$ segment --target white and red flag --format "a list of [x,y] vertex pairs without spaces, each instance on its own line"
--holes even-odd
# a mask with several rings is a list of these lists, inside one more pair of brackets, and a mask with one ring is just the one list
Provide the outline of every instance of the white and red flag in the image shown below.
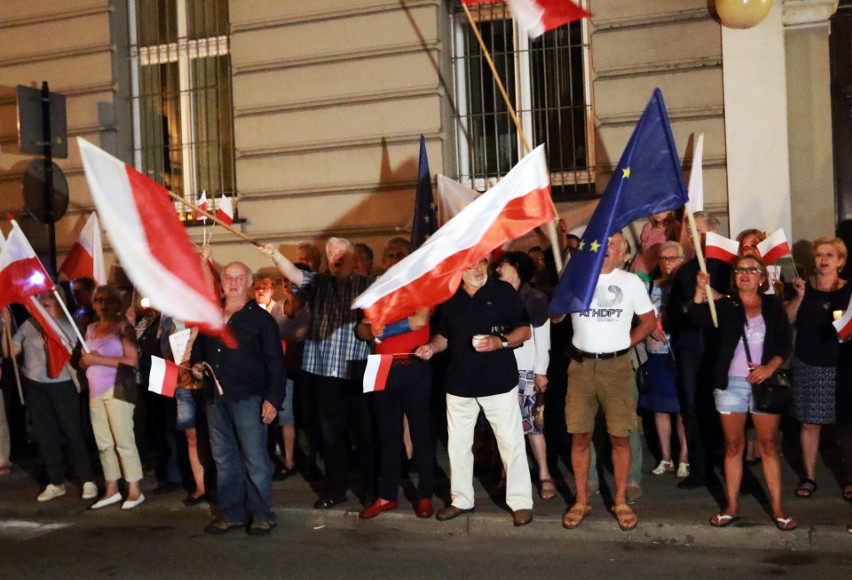
[[692,212],[696,212],[703,211],[704,203],[703,168],[703,153],[704,133],[699,133],[696,137],[693,153],[692,163],[688,185],[688,196],[689,200],[687,205]]
[[[197,208],[204,211],[209,213],[208,201],[206,197],[206,192],[202,192],[201,196],[198,200],[196,204]],[[196,221],[200,220],[206,223],[208,218],[203,214],[199,212],[195,212],[195,219]]]
[[849,340],[852,336],[852,298],[850,298],[850,302],[846,309],[839,318],[833,321],[833,324],[841,340]]
[[[530,37],[535,38],[550,30],[557,28],[573,21],[593,16],[581,6],[569,0],[505,0],[520,27],[525,30]],[[461,0],[466,4],[475,4],[495,2],[500,0]]]
[[178,383],[179,375],[179,366],[172,362],[156,356],[152,356],[148,390],[152,392],[160,394],[167,397],[174,397],[176,387]]
[[506,242],[520,237],[555,217],[550,195],[550,180],[543,146],[539,146],[522,160],[495,186],[472,202],[428,239],[421,247],[392,267],[355,300],[351,308],[363,308],[366,320],[372,324],[383,326],[402,318],[408,313],[423,308],[431,308],[449,299],[459,287],[463,271]]
[[391,354],[374,354],[368,356],[367,363],[363,379],[363,392],[366,393],[385,390],[387,380],[394,356]]
[[439,195],[437,201],[437,208],[439,227],[445,224],[479,196],[479,193],[463,184],[456,181],[441,174],[437,174],[437,182]]
[[22,231],[15,220],[11,220],[12,228],[0,253],[0,308],[3,308],[15,302],[25,305],[29,304],[28,298],[50,290],[55,286]]
[[766,265],[771,264],[780,258],[791,254],[791,250],[786,236],[783,230],[780,228],[771,234],[763,241],[758,244],[757,248]]
[[100,229],[96,213],[93,212],[89,217],[77,240],[69,252],[59,269],[58,274],[64,273],[71,280],[80,277],[89,277],[99,285],[107,283]]
[[25,305],[28,311],[34,319],[38,321],[45,342],[47,357],[48,375],[52,378],[58,377],[67,363],[71,360],[75,339],[66,335],[53,317],[43,307],[36,296],[30,296]]
[[226,337],[221,307],[212,287],[205,282],[200,259],[194,252],[193,245],[179,219],[166,189],[129,166],[83,139],[78,138],[85,174],[103,226],[124,269],[139,293],[149,299],[152,307],[168,315],[184,321],[206,333]]
[[735,261],[739,251],[739,244],[736,240],[732,240],[713,232],[707,232],[705,240],[705,254],[706,258],[713,258],[724,261],[731,264]]
[[215,216],[218,219],[228,225],[232,225],[234,220],[234,212],[231,198],[223,195],[220,200]]

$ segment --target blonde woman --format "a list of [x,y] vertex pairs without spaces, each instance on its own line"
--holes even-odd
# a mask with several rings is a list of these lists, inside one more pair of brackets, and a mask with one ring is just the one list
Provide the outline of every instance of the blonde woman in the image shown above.
[[87,327],[86,341],[91,352],[82,354],[81,365],[85,370],[90,389],[90,416],[105,478],[105,493],[90,509],[99,509],[121,502],[123,498],[118,487],[118,481],[123,475],[128,485],[128,494],[121,509],[133,509],[146,499],[139,488],[143,473],[134,435],[133,423],[135,384],[133,369],[136,365],[138,353],[134,328],[119,315],[121,311],[121,297],[117,289],[111,286],[99,286],[94,293],[94,308],[99,320]]

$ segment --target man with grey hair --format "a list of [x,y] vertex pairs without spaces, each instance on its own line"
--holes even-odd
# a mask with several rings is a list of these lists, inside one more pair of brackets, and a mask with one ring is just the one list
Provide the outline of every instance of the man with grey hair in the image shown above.
[[[708,483],[715,483],[713,460],[714,441],[721,443],[717,417],[713,400],[712,383],[715,353],[713,342],[703,328],[692,323],[687,309],[695,294],[696,277],[699,271],[699,265],[696,257],[682,264],[676,274],[672,286],[667,307],[667,330],[671,335],[670,344],[677,364],[679,377],[678,386],[681,407],[690,455],[690,475],[676,485],[681,489],[694,489],[703,487]],[[711,258],[706,260],[707,271],[710,275],[712,288],[723,294],[729,293],[731,266],[724,261]],[[716,232],[719,225],[718,218],[705,212],[695,212],[694,218],[703,249],[706,232]]]
[[374,252],[370,247],[363,243],[357,243],[353,245],[354,269],[355,273],[364,276],[370,276],[373,268]]
[[[285,395],[286,373],[278,327],[274,319],[248,295],[252,280],[251,270],[244,263],[232,262],[224,267],[221,279],[225,302],[223,314],[229,331],[237,346],[231,349],[218,337],[199,334],[193,344],[191,358],[193,374],[199,379],[203,378],[206,364],[211,368],[216,377],[207,376],[207,391],[209,395],[207,413],[212,454],[217,468],[217,504],[219,515],[204,531],[211,534],[222,534],[249,523],[248,535],[268,535],[275,525],[275,517],[271,507],[273,466],[266,450],[267,427],[276,417]],[[218,382],[222,390],[213,386]]]
[[271,245],[264,245],[258,249],[272,259],[278,269],[310,304],[311,314],[302,363],[307,395],[314,398],[320,424],[325,464],[325,493],[313,504],[316,509],[328,509],[347,500],[347,467],[348,463],[347,434],[351,426],[355,431],[362,487],[361,501],[365,505],[372,504],[376,496],[375,448],[368,396],[362,393],[362,380],[369,349],[368,343],[356,337],[355,328],[362,318],[362,312],[351,308],[354,299],[368,288],[375,278],[354,273],[353,246],[347,239],[331,237],[326,244],[327,273],[303,272]]

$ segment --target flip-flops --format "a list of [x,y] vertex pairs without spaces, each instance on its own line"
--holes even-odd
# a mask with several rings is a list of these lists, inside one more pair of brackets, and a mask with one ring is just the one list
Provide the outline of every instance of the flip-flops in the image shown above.
[[567,529],[574,529],[580,525],[586,517],[591,514],[591,506],[578,503],[576,503],[563,515],[562,522],[562,526]]
[[741,518],[735,515],[727,514],[720,513],[710,518],[709,522],[711,526],[719,528],[725,527],[739,520]]
[[782,517],[777,517],[774,521],[776,526],[778,530],[783,531],[791,531],[797,529],[797,522],[793,518],[789,517],[784,518]]
[[618,505],[613,505],[611,510],[617,521],[619,528],[623,531],[629,531],[635,528],[638,523],[638,519],[630,506],[626,504],[622,504]]
[[813,479],[805,478],[800,481],[794,492],[797,497],[804,499],[810,498],[816,492],[818,487],[817,483]]

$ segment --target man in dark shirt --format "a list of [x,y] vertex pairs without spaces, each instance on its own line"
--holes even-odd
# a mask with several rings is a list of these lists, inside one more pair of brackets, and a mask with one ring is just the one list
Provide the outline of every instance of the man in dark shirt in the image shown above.
[[[715,353],[714,345],[715,333],[711,330],[706,331],[692,323],[687,312],[687,307],[694,297],[696,280],[699,265],[696,257],[682,265],[675,275],[667,306],[666,330],[671,333],[671,345],[678,369],[679,380],[678,385],[681,408],[688,442],[690,465],[690,475],[676,485],[682,489],[694,489],[704,487],[713,472],[713,453],[716,443],[720,442],[718,420],[712,395],[712,382]],[[705,264],[711,277],[711,287],[722,294],[729,293],[731,266],[722,260],[708,259]],[[718,219],[704,212],[696,212],[694,217],[703,247],[706,233],[716,231],[719,225]]]
[[245,264],[233,262],[224,267],[222,282],[225,299],[224,315],[227,321],[227,327],[238,345],[229,349],[220,339],[200,334],[193,344],[191,360],[195,376],[201,378],[203,371],[202,363],[207,363],[215,374],[215,380],[208,376],[208,389],[211,394],[207,409],[212,453],[217,469],[218,509],[220,516],[205,528],[206,533],[220,534],[245,525],[247,517],[252,519],[247,531],[251,535],[267,535],[275,525],[275,517],[271,507],[273,465],[266,451],[267,427],[276,417],[285,395],[286,371],[278,328],[273,318],[248,295],[252,280],[251,272]]
[[438,308],[433,336],[429,343],[415,349],[415,355],[427,361],[436,353],[448,350],[450,359],[446,382],[447,392],[448,452],[450,460],[452,502],[436,514],[440,522],[474,510],[473,467],[472,443],[475,425],[481,408],[494,431],[506,474],[506,501],[512,512],[515,526],[527,525],[532,519],[532,488],[516,391],[518,371],[512,349],[521,345],[531,337],[531,327],[523,304],[512,286],[488,275],[488,259],[484,259],[463,272],[462,284],[454,296]]

